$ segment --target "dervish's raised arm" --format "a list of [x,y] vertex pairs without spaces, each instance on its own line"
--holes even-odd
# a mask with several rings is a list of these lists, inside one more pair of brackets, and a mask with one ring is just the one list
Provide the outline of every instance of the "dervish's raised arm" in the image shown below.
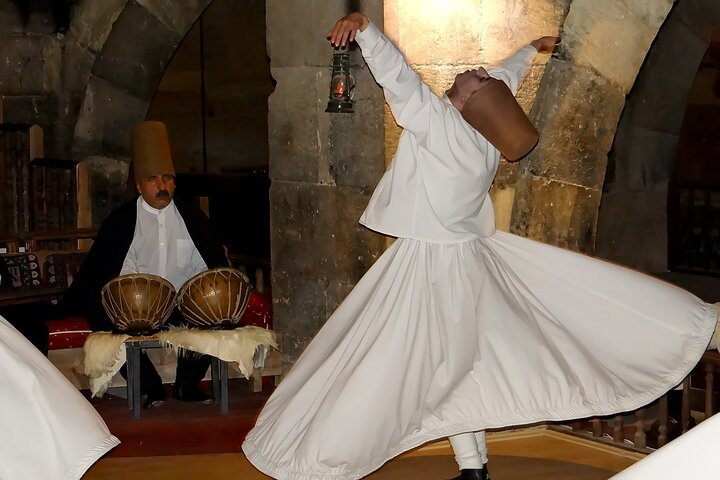
[[556,45],[559,41],[559,37],[551,36],[545,36],[534,40],[501,62],[495,67],[488,67],[487,71],[489,75],[505,82],[513,93],[516,94],[517,90],[522,82],[529,68],[538,52],[543,53],[551,53]]
[[[343,47],[355,40],[361,48],[362,54],[376,81],[382,86],[387,101],[398,124],[404,128],[419,134],[425,133],[434,114],[441,113],[443,108],[442,102],[420,78],[397,48],[365,15],[356,12],[348,15],[339,20],[328,34],[328,38],[335,47]],[[481,68],[464,73],[477,72],[478,76],[489,75],[505,82],[514,94],[538,52],[546,53],[551,51],[558,40],[557,37],[543,37],[533,41],[495,67],[488,68],[487,73]],[[452,102],[460,110],[462,105]]]
[[329,39],[334,46],[343,47],[355,40],[361,48],[362,54],[376,81],[383,88],[386,99],[398,124],[408,130],[421,134],[429,127],[429,120],[433,114],[441,108],[439,98],[421,80],[419,76],[406,61],[403,55],[389,39],[365,16],[359,13],[352,13],[339,20],[328,34]]

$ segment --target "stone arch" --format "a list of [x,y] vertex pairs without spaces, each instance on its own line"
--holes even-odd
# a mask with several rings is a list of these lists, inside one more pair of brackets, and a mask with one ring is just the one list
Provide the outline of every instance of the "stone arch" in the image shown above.
[[510,226],[512,232],[548,243],[586,252],[594,250],[598,212],[608,155],[625,101],[625,97],[632,87],[642,64],[659,29],[673,6],[673,0],[611,0],[600,2],[593,0],[573,0],[570,5],[563,29],[563,43],[561,51],[548,65],[530,115],[542,131],[540,143],[519,168]]
[[81,159],[93,155],[127,158],[129,150],[128,131],[133,124],[144,119],[154,90],[175,50],[186,34],[212,0],[184,0],[180,2],[169,0],[113,0],[100,2],[81,2],[76,10],[66,43],[67,59],[64,65],[68,82],[66,90],[79,98],[79,107],[72,137],[72,151],[74,156]]
[[66,105],[58,119],[59,137],[66,143],[69,156],[81,161],[81,187],[79,193],[79,226],[98,225],[115,206],[127,199],[126,182],[130,153],[129,133],[132,126],[145,118],[153,93],[177,47],[212,0],[183,0],[179,2],[168,0],[108,0],[101,2],[79,2],[74,12],[71,25],[63,41],[62,82],[60,105]]
[[[662,272],[667,270],[667,221],[666,214],[668,185],[672,177],[678,146],[678,142],[690,92],[700,63],[710,43],[720,32],[720,3],[712,0],[681,0],[675,7],[667,19],[647,58],[630,95],[618,128],[612,155],[611,174],[606,181],[598,221],[597,255],[649,272]],[[637,248],[637,238],[645,238],[642,249]]]

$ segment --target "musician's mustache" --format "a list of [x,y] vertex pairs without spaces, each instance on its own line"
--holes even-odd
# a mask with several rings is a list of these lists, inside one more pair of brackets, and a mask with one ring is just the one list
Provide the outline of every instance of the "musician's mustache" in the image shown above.
[[161,190],[156,193],[156,198],[170,198],[170,194],[169,191],[165,190]]

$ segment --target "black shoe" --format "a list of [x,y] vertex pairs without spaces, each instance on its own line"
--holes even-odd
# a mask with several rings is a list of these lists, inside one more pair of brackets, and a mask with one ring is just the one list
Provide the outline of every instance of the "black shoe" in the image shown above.
[[161,388],[152,390],[151,392],[147,394],[143,406],[145,409],[158,407],[165,403],[165,392],[163,388]]
[[208,404],[213,402],[213,398],[196,386],[176,386],[173,392],[173,398],[186,402],[190,402],[200,404]]
[[485,464],[482,469],[460,469],[461,474],[451,480],[490,480],[489,473],[488,474],[487,464]]

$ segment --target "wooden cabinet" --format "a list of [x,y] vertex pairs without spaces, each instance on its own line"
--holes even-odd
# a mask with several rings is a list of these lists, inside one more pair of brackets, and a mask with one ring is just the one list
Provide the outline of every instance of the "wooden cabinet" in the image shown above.
[[43,131],[38,125],[14,124],[0,124],[0,237],[6,244],[1,246],[12,252],[24,247],[29,250],[77,250],[77,239],[86,234],[77,230],[77,162],[72,160],[43,158]]
[[29,163],[30,175],[30,191],[31,227],[32,232],[74,230],[77,226],[77,162],[72,160],[41,158],[35,158]]
[[10,236],[31,231],[30,167],[30,162],[33,158],[42,157],[42,129],[37,125],[13,124],[0,124],[0,236]]

